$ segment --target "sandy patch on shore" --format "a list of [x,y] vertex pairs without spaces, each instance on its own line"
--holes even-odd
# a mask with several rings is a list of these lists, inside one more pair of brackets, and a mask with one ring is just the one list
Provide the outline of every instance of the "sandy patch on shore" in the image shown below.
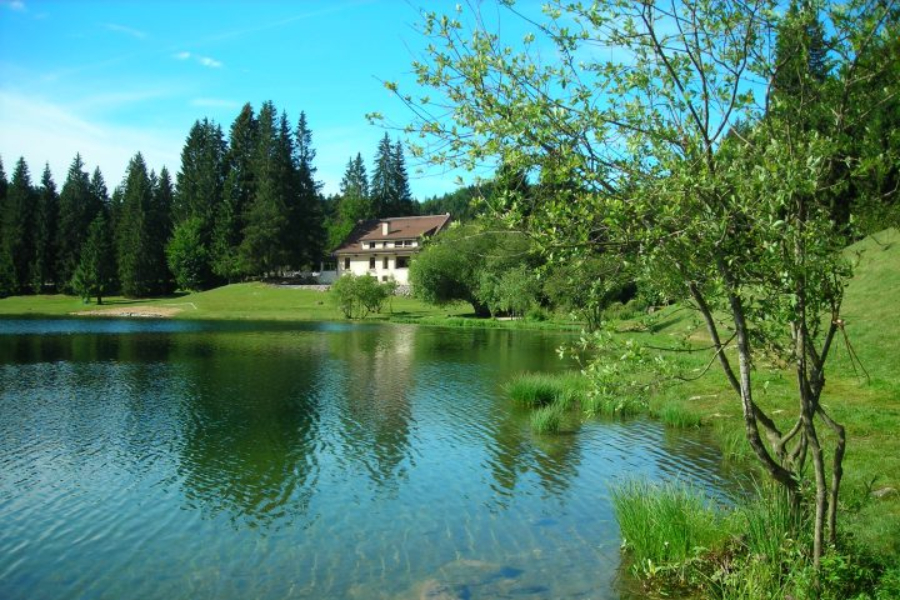
[[80,316],[127,317],[150,318],[167,318],[181,312],[182,308],[178,307],[154,306],[123,306],[119,307],[101,308],[85,311],[74,312],[69,314]]

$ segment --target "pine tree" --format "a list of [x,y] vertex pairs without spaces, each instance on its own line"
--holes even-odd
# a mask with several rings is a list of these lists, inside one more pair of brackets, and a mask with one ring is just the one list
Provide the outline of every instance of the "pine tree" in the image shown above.
[[317,153],[312,146],[312,133],[308,126],[306,115],[301,112],[296,131],[295,160],[297,174],[296,203],[291,220],[291,229],[299,232],[296,241],[295,266],[299,267],[304,265],[315,266],[324,255],[324,209],[321,194],[322,183],[315,180],[316,168],[313,163]]
[[4,250],[5,244],[4,222],[6,213],[6,202],[8,186],[6,175],[1,158],[0,159],[0,299],[14,293],[14,284],[13,269],[11,259]]
[[0,156],[0,250],[3,246],[3,228],[2,226],[5,202],[7,194],[8,183],[2,159]]
[[275,120],[276,112],[273,102],[265,102],[259,113],[257,146],[252,166],[255,184],[255,189],[247,213],[240,250],[240,262],[244,273],[248,275],[266,275],[272,273],[279,267],[285,264],[286,255],[283,244],[288,226],[287,209],[285,198],[286,171],[290,166],[284,164],[284,140],[280,138]]
[[132,297],[148,296],[156,288],[154,262],[151,252],[152,244],[151,217],[153,210],[153,186],[142,155],[138,153],[129,163],[122,188],[122,201],[119,227],[117,232],[118,258],[118,271],[122,294]]
[[222,199],[225,180],[225,165],[227,148],[221,128],[211,121],[205,119],[194,123],[184,145],[181,156],[181,168],[177,175],[177,191],[173,213],[174,221],[177,224],[191,217],[199,218],[204,228],[209,230],[206,234],[211,234],[215,214]]
[[231,127],[228,150],[226,156],[226,174],[223,195],[223,201],[216,212],[211,257],[213,269],[216,275],[232,282],[241,275],[239,256],[239,250],[243,237],[245,215],[256,187],[253,170],[253,163],[257,142],[258,123],[249,102],[243,108]]
[[55,249],[59,199],[49,166],[45,164],[38,196],[38,201],[35,219],[33,260],[30,270],[30,283],[34,293],[39,294],[43,291],[45,284],[49,282],[56,282],[55,267],[55,261],[56,253]]
[[71,287],[87,302],[91,297],[96,297],[98,306],[102,304],[103,296],[111,292],[114,284],[115,270],[114,252],[105,211],[101,211],[90,225],[87,239],[82,250],[79,263],[74,272]]
[[149,250],[151,259],[154,285],[150,291],[152,295],[168,294],[174,291],[174,282],[166,257],[166,246],[172,235],[172,208],[174,200],[174,188],[167,168],[163,166],[158,177],[150,176],[153,186],[152,201],[150,209],[150,227]]
[[371,191],[372,203],[376,217],[381,218],[388,217],[407,216],[415,214],[415,204],[411,195],[402,144],[399,140],[395,144],[391,144],[390,137],[386,134],[379,143],[375,161],[375,170],[372,178]]
[[91,197],[91,210],[98,214],[101,210],[105,210],[109,208],[110,200],[106,184],[99,167],[96,167],[92,174],[89,186]]
[[0,289],[4,294],[21,293],[30,282],[29,276],[34,257],[35,239],[35,221],[37,210],[37,194],[32,186],[28,167],[23,157],[17,163],[8,188],[2,216],[3,244],[0,250],[0,279]]
[[375,159],[375,168],[372,176],[371,189],[371,200],[374,216],[380,218],[391,216],[390,212],[394,203],[394,197],[393,186],[396,179],[393,172],[394,164],[392,144],[386,132],[378,146]]
[[335,249],[344,241],[358,221],[373,218],[375,214],[369,193],[368,179],[364,162],[360,153],[349,160],[341,184],[339,197],[333,218],[328,229],[328,245],[329,249]]
[[191,220],[191,240],[195,239],[201,247],[196,249],[196,256],[205,257],[205,264],[194,264],[195,273],[192,278],[193,289],[205,289],[214,284],[215,278],[211,261],[210,249],[213,243],[216,216],[220,211],[223,200],[226,172],[226,156],[227,148],[221,128],[208,120],[195,122],[186,140],[181,157],[181,168],[177,175],[177,189],[173,211],[173,224],[176,231],[182,223]]
[[56,231],[56,274],[58,285],[65,291],[71,291],[69,285],[75,269],[80,259],[81,248],[85,241],[90,226],[100,208],[96,194],[96,190],[92,188],[91,181],[86,171],[81,156],[77,154],[70,167],[59,197],[58,224]]
[[392,216],[410,216],[415,214],[415,207],[410,188],[403,150],[402,143],[398,140],[394,147],[392,157],[392,189],[393,197]]

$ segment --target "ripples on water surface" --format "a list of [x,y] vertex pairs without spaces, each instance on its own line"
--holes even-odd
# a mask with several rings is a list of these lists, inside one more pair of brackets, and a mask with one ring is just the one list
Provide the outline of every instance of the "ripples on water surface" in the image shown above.
[[717,494],[729,485],[716,453],[699,434],[672,433],[649,421],[591,422],[572,434],[541,438],[530,433],[527,416],[503,398],[499,387],[517,372],[562,368],[553,351],[565,338],[541,333],[330,324],[217,324],[174,321],[0,320],[0,595],[3,599],[132,598],[414,598],[442,588],[469,598],[619,598],[622,592],[618,576],[620,539],[609,501],[609,485],[628,477],[687,478]]

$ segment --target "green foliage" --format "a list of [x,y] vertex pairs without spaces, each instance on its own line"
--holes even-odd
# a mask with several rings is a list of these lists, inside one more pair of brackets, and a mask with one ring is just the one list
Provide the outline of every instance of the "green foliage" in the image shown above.
[[170,224],[168,211],[171,206],[171,183],[164,169],[161,179],[157,180],[148,173],[143,157],[139,152],[129,163],[125,179],[121,210],[117,233],[119,280],[123,294],[130,297],[144,297],[162,294],[170,291],[169,281],[170,277],[166,263],[164,247],[169,235]]
[[[536,299],[538,287],[527,273],[527,267],[537,262],[530,241],[520,232],[500,229],[494,230],[482,224],[453,225],[440,234],[420,252],[410,266],[410,281],[416,296],[431,304],[442,305],[461,301],[471,303],[477,316],[486,316],[515,309],[521,316]],[[516,293],[522,293],[522,297],[512,297]]]
[[29,170],[24,158],[20,158],[17,163],[7,190],[0,221],[2,245],[0,251],[3,273],[0,277],[6,282],[0,285],[7,288],[7,294],[19,293],[32,283],[29,277],[35,255],[35,224],[38,195],[32,186]]
[[55,267],[56,263],[56,230],[58,214],[58,203],[59,199],[49,166],[45,165],[37,198],[37,205],[35,214],[34,249],[34,255],[29,278],[32,291],[37,294],[43,293],[45,285],[52,284],[56,281]]
[[348,161],[347,167],[341,183],[340,194],[333,217],[328,227],[328,249],[336,249],[345,240],[352,231],[357,222],[367,220],[374,217],[375,213],[370,195],[366,170],[361,154],[358,153],[355,158]]
[[272,102],[264,102],[257,121],[256,146],[251,164],[254,182],[254,189],[245,214],[246,220],[239,249],[240,262],[243,272],[248,275],[262,276],[271,274],[289,262],[289,253],[282,243],[288,234],[290,222],[288,216],[290,199],[294,185],[292,160],[293,146],[288,132],[278,126],[276,108]]
[[380,313],[385,303],[392,295],[396,288],[396,283],[391,281],[379,283],[377,279],[370,275],[356,276],[349,274],[341,277],[332,285],[329,292],[339,308],[346,318],[353,319],[363,319],[371,313]]
[[[537,44],[532,37],[515,49],[482,21],[424,13],[423,33],[430,40],[427,58],[414,64],[419,84],[438,96],[449,120],[415,104],[420,94],[396,93],[416,112],[409,129],[431,142],[433,164],[474,169],[490,159],[515,171],[539,174],[538,188],[528,195],[506,194],[500,209],[512,224],[529,232],[549,256],[566,249],[584,258],[613,247],[636,264],[639,277],[665,298],[688,299],[703,317],[711,343],[712,362],[723,371],[745,416],[747,434],[757,460],[772,478],[796,495],[799,467],[810,454],[818,488],[812,552],[817,564],[826,544],[825,531],[834,540],[838,485],[845,431],[820,401],[832,340],[843,333],[842,300],[850,269],[839,253],[848,240],[848,215],[863,189],[857,165],[867,164],[869,177],[887,176],[894,165],[869,147],[855,154],[867,111],[897,97],[896,81],[875,90],[864,81],[884,76],[891,68],[871,61],[871,55],[900,33],[897,11],[874,0],[853,0],[845,7],[806,2],[783,17],[772,0],[703,2],[681,6],[676,17],[654,3],[556,1],[544,6]],[[766,358],[796,366],[798,419],[805,414],[800,433],[788,437],[758,403],[756,365]],[[602,405],[647,389],[653,382],[623,362],[652,367],[646,353],[628,348],[619,358],[599,357],[590,370]],[[816,427],[828,428],[837,438],[835,462],[826,466]],[[782,49],[796,47],[789,62],[771,41],[771,25],[784,26]],[[554,47],[563,60],[544,62],[536,48]],[[619,50],[601,61],[591,50],[597,44]],[[822,51],[823,30],[830,33],[830,68]],[[757,85],[760,75],[774,85]]]
[[204,289],[210,277],[209,268],[209,253],[203,239],[204,223],[200,216],[194,216],[182,221],[175,229],[173,235],[166,248],[166,254],[169,268],[174,275],[178,288],[189,291],[198,291]]
[[[74,271],[80,260],[82,247],[87,238],[90,226],[101,210],[105,199],[105,190],[93,185],[84,165],[81,155],[77,154],[70,166],[60,194],[55,246],[57,254],[55,270],[58,284],[63,291],[71,291],[69,287]],[[98,184],[103,181],[100,177]]]
[[114,285],[115,269],[115,255],[108,224],[102,210],[91,224],[87,239],[82,249],[81,258],[72,278],[71,288],[86,302],[93,298],[97,298],[97,305],[102,304],[102,299],[112,291]]
[[431,198],[421,203],[419,210],[420,214],[426,215],[433,214],[451,214],[455,221],[464,222],[472,221],[479,216],[483,215],[487,207],[484,199],[492,194],[493,183],[488,182],[463,187],[455,191]]
[[289,227],[286,243],[289,250],[290,264],[298,268],[303,266],[316,267],[324,256],[326,248],[324,215],[321,194],[322,183],[315,179],[317,169],[314,165],[316,153],[312,145],[312,132],[308,125],[306,114],[302,110],[296,128],[293,160],[295,171],[295,192],[289,205],[288,215]]
[[524,265],[520,265],[502,273],[497,283],[496,294],[496,308],[500,311],[516,317],[522,317],[535,304],[540,293],[540,285],[534,274],[533,270]]
[[372,210],[375,218],[407,216],[414,214],[414,207],[411,196],[402,145],[400,141],[393,145],[389,136],[386,132],[378,146],[375,158],[375,165],[370,188]]
[[[213,242],[217,216],[224,198],[224,190],[227,167],[226,159],[227,147],[221,127],[206,119],[194,123],[185,142],[181,156],[181,167],[177,175],[177,188],[172,209],[174,227],[172,240],[168,243],[166,252],[169,266],[176,278],[177,285],[183,289],[203,289],[215,283],[210,248]],[[178,248],[177,268],[174,264],[170,249],[174,242]],[[195,248],[185,247],[189,239]],[[185,227],[192,233],[186,235]],[[185,225],[190,219],[191,225]]]
[[225,180],[222,201],[216,209],[216,213],[212,247],[212,267],[215,274],[228,281],[233,281],[241,277],[242,273],[239,253],[239,249],[244,236],[245,216],[256,188],[256,182],[254,174],[254,160],[257,144],[258,123],[250,103],[244,105],[230,128],[229,144],[225,159],[227,172]]

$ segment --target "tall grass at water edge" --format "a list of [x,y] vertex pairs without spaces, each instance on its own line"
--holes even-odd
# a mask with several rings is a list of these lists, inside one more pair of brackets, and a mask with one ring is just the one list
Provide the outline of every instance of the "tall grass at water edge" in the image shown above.
[[506,392],[518,405],[529,408],[536,408],[553,404],[558,404],[564,410],[569,410],[581,402],[587,394],[589,387],[589,381],[578,372],[570,371],[562,373],[525,373],[515,378],[506,385]]
[[506,393],[518,405],[532,410],[530,421],[532,430],[536,433],[542,434],[559,432],[563,426],[565,414],[574,408],[582,406],[588,395],[589,381],[578,372],[566,372],[557,374],[543,373],[525,373],[510,381],[505,388]]
[[612,494],[613,505],[623,538],[623,547],[629,558],[634,572],[643,578],[649,590],[660,596],[682,595],[736,600],[792,598],[796,600],[883,600],[900,597],[900,569],[883,563],[851,539],[842,539],[839,548],[830,548],[823,558],[819,574],[815,574],[808,551],[809,528],[798,521],[786,495],[776,488],[758,488],[738,499],[733,506],[710,501],[702,491],[680,483],[656,484],[632,481],[614,488]]

